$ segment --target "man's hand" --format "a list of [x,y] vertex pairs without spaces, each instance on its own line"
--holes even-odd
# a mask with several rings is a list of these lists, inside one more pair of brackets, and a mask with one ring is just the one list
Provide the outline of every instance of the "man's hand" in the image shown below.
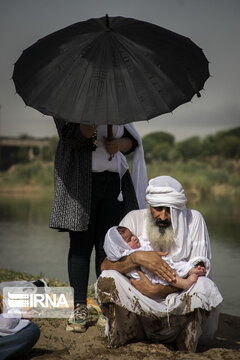
[[132,260],[136,265],[135,268],[139,266],[142,266],[148,270],[152,272],[160,278],[160,279],[165,280],[170,283],[174,282],[176,278],[176,274],[175,273],[171,268],[162,258],[162,256],[166,256],[168,252],[143,251],[138,251],[131,254]]
[[[139,277],[140,275],[140,280],[130,279],[131,284],[139,291],[144,295],[150,297],[150,298],[154,297],[154,290],[153,285],[145,275],[140,271],[138,271]],[[156,293],[155,296],[156,298]]]
[[95,133],[96,133],[97,126],[86,125],[84,124],[80,124],[80,129],[82,134],[85,138],[90,139],[94,134]]
[[140,275],[140,280],[130,279],[132,285],[139,291],[144,295],[153,299],[155,298],[164,297],[173,292],[179,291],[179,289],[172,287],[174,286],[169,285],[165,286],[161,284],[157,284],[153,285],[147,277],[140,271],[138,271],[139,277]]
[[170,283],[174,283],[176,279],[176,276],[174,272],[161,257],[167,255],[167,252],[142,251],[137,251],[132,253],[128,256],[119,260],[120,261],[112,262],[106,258],[101,265],[101,271],[108,270],[114,270],[118,271],[123,274],[127,273],[134,269],[136,269],[142,266],[155,274],[160,278]]

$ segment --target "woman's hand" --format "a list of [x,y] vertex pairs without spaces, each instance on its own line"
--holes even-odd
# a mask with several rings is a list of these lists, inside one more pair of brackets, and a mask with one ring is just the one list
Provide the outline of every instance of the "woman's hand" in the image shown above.
[[119,151],[120,150],[119,147],[119,140],[121,139],[117,139],[107,140],[109,139],[104,137],[105,148],[107,152],[111,155],[113,155]]
[[85,138],[90,139],[96,132],[97,126],[86,125],[84,124],[80,124],[80,129],[82,134]]
[[142,266],[148,270],[152,272],[160,278],[160,279],[165,280],[170,283],[174,282],[176,278],[176,274],[175,273],[171,268],[162,258],[162,256],[166,256],[168,252],[143,251],[138,251],[129,255],[132,259],[133,263],[135,264],[135,268],[139,266]]
[[104,137],[106,151],[111,155],[113,155],[119,151],[123,152],[123,153],[127,152],[131,149],[132,145],[132,143],[131,139],[127,138],[114,139],[110,140],[108,138]]

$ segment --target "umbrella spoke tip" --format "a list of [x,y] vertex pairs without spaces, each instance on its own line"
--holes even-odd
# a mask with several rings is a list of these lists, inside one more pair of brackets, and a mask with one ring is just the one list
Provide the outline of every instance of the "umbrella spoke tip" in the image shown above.
[[106,25],[106,31],[110,31],[109,19],[108,14],[105,15]]

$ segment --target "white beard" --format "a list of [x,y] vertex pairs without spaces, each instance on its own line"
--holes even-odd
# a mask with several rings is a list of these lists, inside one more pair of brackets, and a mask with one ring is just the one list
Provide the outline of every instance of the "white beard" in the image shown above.
[[150,208],[149,207],[147,211],[146,226],[146,230],[148,239],[154,251],[169,251],[173,245],[174,243],[174,235],[172,225],[171,225],[165,229],[164,228],[165,231],[161,233],[159,229],[159,226],[156,225],[151,212]]

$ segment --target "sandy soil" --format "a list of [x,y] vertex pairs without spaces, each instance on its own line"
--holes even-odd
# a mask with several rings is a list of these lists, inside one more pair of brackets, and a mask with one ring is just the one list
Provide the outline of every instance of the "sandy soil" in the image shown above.
[[[94,325],[89,327],[87,331],[82,334],[68,332],[65,330],[67,319],[32,319],[40,327],[41,333],[40,339],[28,355],[15,360],[59,360],[111,360],[115,359],[126,360],[221,360],[240,360],[240,317],[224,314],[220,314],[219,327],[214,339],[206,346],[199,346],[196,353],[191,353],[176,351],[173,345],[165,346],[161,344],[155,344],[144,342],[133,343],[114,349],[109,347],[106,339],[104,335],[104,330]],[[23,280],[36,280],[40,277],[4,269],[0,269],[0,281]],[[64,286],[64,284],[54,280],[44,279],[52,286]],[[89,288],[89,300],[94,304],[94,292],[92,288]]]
[[196,353],[191,353],[176,351],[173,345],[165,346],[161,344],[153,344],[145,342],[132,343],[116,349],[109,348],[102,329],[92,325],[84,334],[71,333],[65,331],[66,319],[36,319],[35,322],[40,326],[41,332],[40,339],[28,355],[21,359],[28,360],[32,359],[45,360],[51,359],[82,360],[110,360],[114,359],[129,360],[167,360],[172,359],[176,360],[180,359],[184,360],[207,359],[218,360],[223,359],[227,360],[236,359],[240,359],[240,317],[230,316],[232,315],[220,314],[219,328],[213,341],[207,346],[199,346]]

